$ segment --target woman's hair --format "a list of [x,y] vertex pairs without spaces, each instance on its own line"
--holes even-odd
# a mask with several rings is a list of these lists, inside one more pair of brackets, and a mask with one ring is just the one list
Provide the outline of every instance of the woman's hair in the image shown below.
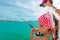
[[55,37],[56,35],[56,40],[57,40],[58,36],[58,30],[59,26],[58,28],[58,22],[57,18],[53,15],[53,19],[55,23],[56,30]]
[[57,18],[53,15],[53,19],[56,27],[58,26],[58,22]]
[[53,3],[53,1],[51,0],[49,0],[52,5]]

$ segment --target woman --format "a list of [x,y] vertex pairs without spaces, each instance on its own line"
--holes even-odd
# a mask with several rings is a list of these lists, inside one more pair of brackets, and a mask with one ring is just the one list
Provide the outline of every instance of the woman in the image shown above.
[[[43,15],[38,19],[39,27],[38,29],[33,28],[32,32],[31,33],[31,40],[52,40],[53,36],[54,35],[56,31],[55,32],[55,27],[53,27],[59,25],[56,23],[58,23],[57,19],[55,19],[54,15],[52,20],[52,16],[48,13],[49,14],[45,14]],[[34,35],[35,33],[36,37],[34,39]],[[55,26],[54,24],[55,22]]]
[[[55,7],[53,7],[53,3],[52,0],[43,0],[42,4],[40,4],[40,6],[47,7],[45,9],[47,9],[47,11],[51,13],[52,16],[51,18],[53,17],[52,21],[53,20],[52,24],[51,25],[55,23],[55,25],[54,25],[55,27],[53,28],[53,26],[50,27],[49,26],[43,26],[45,24],[41,25],[42,24],[41,21],[38,21],[39,24],[39,28],[38,29],[33,28],[31,33],[31,40],[48,40],[52,38],[52,35],[53,35],[53,40],[57,40],[57,34],[58,34],[58,31],[57,28],[58,28],[58,17],[55,15],[55,12],[60,15],[60,10],[55,8]],[[35,39],[34,36],[33,36],[35,32],[36,37]],[[40,20],[42,19],[40,16]],[[45,20],[47,22],[47,21]],[[53,22],[55,22],[53,23]],[[46,28],[46,27],[48,27]],[[46,35],[48,35],[46,36]],[[47,14],[46,15],[47,15]],[[50,14],[49,15],[50,15]],[[44,16],[45,17],[45,16]],[[43,20],[44,21],[44,20]],[[50,21],[51,21],[51,20]],[[54,34],[54,35],[53,35]],[[45,36],[44,35],[45,35]],[[41,36],[42,36],[42,37]]]

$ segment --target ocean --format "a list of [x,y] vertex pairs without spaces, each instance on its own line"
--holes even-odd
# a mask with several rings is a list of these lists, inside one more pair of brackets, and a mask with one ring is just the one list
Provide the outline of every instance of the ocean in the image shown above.
[[[30,33],[32,29],[31,27],[24,22],[22,21],[15,21],[17,22],[13,21],[9,21],[11,22],[7,21],[5,22],[0,22],[0,40],[30,40]],[[35,27],[36,28],[38,28],[38,22],[36,21],[30,21],[27,23],[29,23]]]

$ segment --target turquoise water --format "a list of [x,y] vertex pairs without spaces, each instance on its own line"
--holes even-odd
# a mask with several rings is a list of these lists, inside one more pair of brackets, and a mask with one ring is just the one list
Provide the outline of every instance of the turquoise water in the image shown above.
[[[21,22],[0,22],[0,40],[30,40],[30,34],[31,30],[30,26],[25,23],[20,21]],[[36,29],[38,27],[38,25],[37,21],[30,21],[29,23],[33,25],[33,27],[34,25]]]

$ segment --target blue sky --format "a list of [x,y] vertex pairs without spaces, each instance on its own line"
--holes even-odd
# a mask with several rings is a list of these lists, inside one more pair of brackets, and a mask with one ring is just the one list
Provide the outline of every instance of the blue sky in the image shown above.
[[[21,18],[19,17],[21,17],[28,21],[36,21],[41,13],[41,10],[44,8],[39,7],[39,5],[41,2],[41,0],[36,1],[38,0],[1,0],[0,3],[0,19],[6,20],[10,20],[13,21],[11,20],[17,21],[21,21]],[[55,1],[54,0],[55,4],[54,3],[55,7],[58,1],[57,2]],[[59,5],[60,5],[60,4],[59,3]],[[58,8],[59,8],[59,7],[58,6]]]

